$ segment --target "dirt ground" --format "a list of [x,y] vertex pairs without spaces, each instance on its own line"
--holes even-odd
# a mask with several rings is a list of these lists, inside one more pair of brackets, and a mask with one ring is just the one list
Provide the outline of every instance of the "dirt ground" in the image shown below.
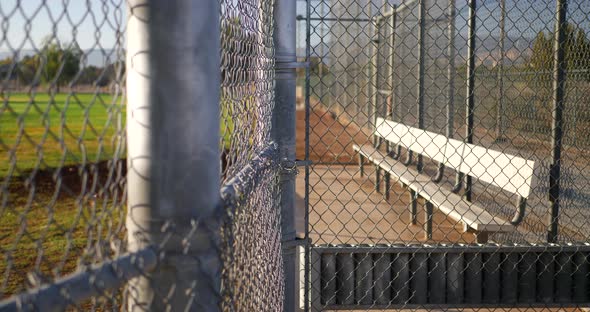
[[[312,105],[309,116],[309,159],[314,163],[356,163],[356,159],[355,154],[352,148],[353,144],[362,144],[368,141],[369,135],[350,122],[337,119],[335,114],[323,109],[316,105]],[[297,109],[296,138],[296,155],[297,159],[305,159],[305,131],[306,127],[305,118],[305,110]]]

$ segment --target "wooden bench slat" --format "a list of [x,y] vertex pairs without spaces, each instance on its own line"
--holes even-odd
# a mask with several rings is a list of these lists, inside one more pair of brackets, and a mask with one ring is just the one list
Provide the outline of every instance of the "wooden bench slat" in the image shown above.
[[523,197],[527,198],[536,181],[534,172],[536,166],[534,161],[453,139],[448,138],[443,135],[411,127],[382,118],[378,118],[375,134],[382,137],[388,141],[428,157],[453,169]]
[[475,204],[464,201],[462,197],[444,188],[432,181],[426,176],[417,172],[417,170],[405,166],[400,162],[389,157],[384,153],[369,145],[358,146],[354,144],[353,148],[369,160],[396,177],[402,183],[418,193],[424,198],[434,204],[440,210],[451,218],[476,231],[484,232],[488,231],[493,232],[511,232],[515,230],[515,226],[500,218],[495,217],[482,208]]

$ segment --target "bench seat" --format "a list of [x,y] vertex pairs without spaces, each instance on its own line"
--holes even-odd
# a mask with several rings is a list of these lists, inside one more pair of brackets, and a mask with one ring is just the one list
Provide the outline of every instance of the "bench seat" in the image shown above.
[[507,221],[492,215],[476,204],[466,201],[460,196],[432,181],[428,176],[421,174],[416,170],[406,166],[370,145],[354,145],[353,149],[389,174],[394,176],[405,186],[426,200],[428,205],[432,205],[452,219],[463,224],[464,231],[474,233],[478,242],[486,242],[488,233],[493,232],[511,232],[516,230],[516,227]]

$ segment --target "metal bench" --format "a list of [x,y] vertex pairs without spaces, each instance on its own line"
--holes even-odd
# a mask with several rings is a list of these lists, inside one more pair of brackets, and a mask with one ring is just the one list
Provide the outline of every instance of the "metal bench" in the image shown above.
[[512,220],[508,221],[493,215],[477,204],[467,200],[457,193],[459,189],[450,190],[443,187],[430,177],[393,158],[388,154],[371,145],[353,145],[354,150],[358,152],[361,176],[365,173],[363,166],[366,159],[374,163],[378,171],[384,170],[387,183],[392,176],[410,190],[411,204],[411,223],[416,225],[417,207],[417,198],[424,198],[426,211],[424,223],[426,239],[432,239],[432,221],[433,207],[463,225],[463,231],[473,233],[478,244],[487,242],[489,233],[514,231],[525,215],[526,201],[536,181],[534,172],[535,166],[534,161],[445,137],[439,134],[411,127],[378,117],[374,135],[380,139],[404,148],[413,153],[427,157],[463,175],[467,175],[517,195],[516,211]]

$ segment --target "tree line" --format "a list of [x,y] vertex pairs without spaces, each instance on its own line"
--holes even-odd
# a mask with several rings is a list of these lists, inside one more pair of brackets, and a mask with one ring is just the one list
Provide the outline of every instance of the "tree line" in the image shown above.
[[1,79],[16,80],[19,85],[24,86],[29,86],[52,85],[56,87],[58,92],[61,87],[69,85],[91,85],[99,87],[103,87],[107,86],[121,74],[125,67],[123,62],[116,62],[105,67],[99,67],[91,65],[84,66],[84,53],[77,44],[71,43],[63,45],[52,39],[48,39],[36,53],[31,55],[26,55],[20,59],[16,59],[13,57],[7,57],[0,61],[0,69]]
[[[590,76],[589,74],[590,68],[590,40],[584,30],[572,24],[568,23],[565,27],[565,41],[564,46],[566,70],[580,72],[587,81]],[[551,74],[553,70],[554,44],[554,32],[545,33],[541,31],[537,35],[534,40],[529,65],[535,72]]]

